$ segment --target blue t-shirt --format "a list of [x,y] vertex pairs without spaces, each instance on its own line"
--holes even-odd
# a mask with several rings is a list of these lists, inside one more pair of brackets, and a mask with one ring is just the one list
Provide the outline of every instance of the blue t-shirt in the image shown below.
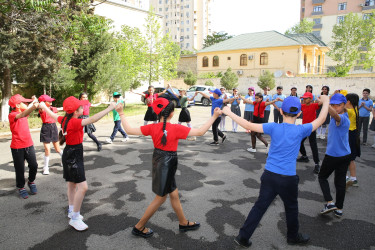
[[339,114],[340,118],[341,116],[341,121],[339,125],[337,127],[335,119],[331,118],[328,130],[327,146],[326,150],[326,154],[333,157],[340,157],[345,156],[351,153],[350,147],[349,144],[349,133],[350,121],[348,115],[349,114],[345,112],[344,114]]
[[218,98],[218,99],[213,98],[215,97],[210,96],[210,98],[212,102],[211,116],[212,114],[213,116],[215,108],[217,107],[221,108],[223,104],[223,99]]
[[[237,99],[235,99],[232,104],[233,105],[239,105],[237,101]],[[233,98],[236,97],[232,95],[228,98]]]
[[[272,100],[274,100],[278,98],[279,98],[283,100],[287,97],[286,96],[282,94],[280,94],[282,95],[274,94],[272,98]],[[279,108],[283,107],[282,106],[283,101],[282,103],[282,101],[277,101],[276,103],[275,101],[275,105]]]
[[269,151],[268,156],[266,162],[265,169],[278,174],[291,176],[296,175],[296,159],[297,159],[302,139],[310,135],[313,127],[311,123],[301,125],[297,125],[288,123],[263,123],[263,130],[265,134],[269,134],[271,138],[271,142]]
[[[245,111],[255,112],[254,111],[254,105],[249,103],[246,103],[245,106]],[[254,96],[247,95],[246,94],[245,99],[250,100],[254,102],[255,100]]]
[[[272,96],[270,95],[263,95],[263,101],[268,102],[272,101]],[[271,105],[267,105],[265,109],[266,110],[270,110],[271,109]]]
[[[371,99],[365,100],[363,98],[359,100],[358,107],[360,107],[362,102],[364,102],[366,107],[370,108],[371,107],[373,106],[373,101]],[[362,117],[369,117],[370,115],[370,111],[369,111],[363,107],[362,107],[360,108],[359,109],[359,116]]]

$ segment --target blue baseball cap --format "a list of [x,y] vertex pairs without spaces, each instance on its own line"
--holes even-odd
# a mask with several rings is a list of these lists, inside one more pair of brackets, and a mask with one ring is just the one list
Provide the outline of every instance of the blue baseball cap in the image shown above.
[[[293,96],[289,96],[283,100],[282,107],[283,112],[291,114],[298,114],[301,110],[301,104],[299,98]],[[295,111],[291,111],[292,108],[297,108],[297,110]]]
[[330,100],[330,104],[338,104],[345,103],[346,105],[347,101],[346,98],[343,94],[337,93],[333,95]]
[[219,89],[215,88],[217,89],[211,89],[210,92],[213,93],[217,94],[219,96],[223,95],[222,94],[222,93]]

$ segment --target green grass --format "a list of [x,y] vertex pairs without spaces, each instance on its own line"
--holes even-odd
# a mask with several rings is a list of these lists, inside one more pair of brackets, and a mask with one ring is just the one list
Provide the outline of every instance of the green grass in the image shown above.
[[[127,104],[124,108],[124,112],[126,116],[132,116],[136,115],[143,114],[147,111],[147,106],[143,104]],[[31,129],[39,128],[42,126],[42,122],[40,118],[37,116],[39,114],[35,111],[28,117],[29,127]],[[108,105],[103,104],[96,107],[91,107],[90,110],[90,116],[91,116],[105,109]],[[9,123],[10,122],[0,122],[0,133],[6,132],[10,132]],[[113,120],[113,118],[112,111],[105,116],[100,120],[108,121]],[[62,111],[57,114],[62,116],[66,113]]]

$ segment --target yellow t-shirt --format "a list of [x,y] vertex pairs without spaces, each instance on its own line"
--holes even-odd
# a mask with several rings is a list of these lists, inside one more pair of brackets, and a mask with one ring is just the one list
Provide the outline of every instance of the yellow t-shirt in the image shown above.
[[[354,130],[357,128],[356,119],[356,114],[354,110],[355,109],[347,109],[348,117],[349,115],[350,125],[349,130],[353,131]],[[356,113],[357,111],[357,115],[359,115],[358,110],[357,108]]]

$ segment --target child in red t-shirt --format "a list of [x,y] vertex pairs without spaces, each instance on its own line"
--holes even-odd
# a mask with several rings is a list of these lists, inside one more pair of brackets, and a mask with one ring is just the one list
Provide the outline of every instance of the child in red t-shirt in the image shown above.
[[[267,106],[276,102],[276,101],[280,101],[279,97],[272,101],[266,102],[263,101],[263,95],[260,93],[256,93],[255,96],[255,100],[254,102],[249,99],[246,99],[242,96],[239,97],[245,102],[243,103],[248,103],[254,105],[254,107],[253,118],[251,122],[261,124],[259,123],[264,123],[264,115],[266,106]],[[268,142],[263,138],[262,133],[254,132],[256,131],[251,131],[251,137],[252,147],[248,148],[247,151],[254,153],[256,152],[256,138],[257,138],[264,143],[266,147],[268,153]]]
[[148,88],[148,94],[132,92],[134,91],[131,90],[131,93],[137,94],[143,96],[145,99],[145,103],[147,104],[148,108],[145,114],[144,119],[144,125],[147,125],[149,121],[152,121],[153,123],[157,123],[157,115],[152,108],[152,105],[153,103],[158,97],[166,92],[168,88],[165,88],[164,91],[163,91],[159,93],[154,93],[154,88],[151,84]]
[[[301,104],[302,118],[302,124],[306,124],[311,122],[315,120],[316,118],[317,111],[322,104],[321,102],[317,103],[313,103],[314,96],[311,92],[307,92],[300,98],[303,98],[303,103]],[[313,156],[314,162],[315,162],[314,173],[318,174],[320,169],[319,160],[319,156],[316,138],[316,131],[313,131],[310,135],[309,137],[309,141]],[[301,157],[297,159],[297,162],[309,162],[309,158],[307,156],[306,151],[304,145],[304,141],[308,138],[306,137],[301,141],[300,152],[302,155]]]
[[132,128],[126,119],[121,106],[116,107],[116,110],[120,115],[123,127],[128,134],[135,135],[140,135],[151,136],[155,147],[153,155],[152,165],[152,189],[156,196],[155,198],[147,208],[144,214],[138,223],[133,227],[132,234],[146,238],[153,235],[153,230],[144,227],[148,221],[157,210],[165,201],[169,195],[172,206],[179,220],[179,230],[182,231],[194,230],[199,228],[200,224],[196,222],[190,222],[185,218],[180,201],[175,179],[175,173],[177,169],[177,154],[178,140],[185,139],[189,136],[203,136],[221,113],[220,109],[216,108],[212,117],[199,129],[190,128],[179,124],[171,124],[170,121],[174,114],[174,107],[173,103],[164,98],[159,98],[154,101],[152,106],[154,111],[159,117],[159,123],[155,124],[146,125],[139,128]]
[[[58,130],[54,119],[49,116],[43,109],[39,109],[39,115],[43,122],[42,127],[40,133],[40,142],[42,142],[44,146],[45,153],[44,160],[43,175],[49,175],[49,157],[51,149],[50,148],[50,143],[52,142],[56,152],[62,156],[62,152],[59,146],[58,139]],[[47,95],[41,95],[38,99],[39,102],[44,102],[48,108],[52,110],[52,112],[57,113],[57,108],[51,106],[53,101],[56,100]]]
[[115,108],[115,104],[113,103],[104,110],[86,119],[77,118],[83,114],[83,106],[88,104],[88,100],[79,100],[72,95],[63,101],[63,108],[66,113],[64,117],[58,115],[54,113],[42,102],[39,106],[51,117],[62,125],[63,136],[59,139],[61,145],[66,142],[62,159],[63,165],[63,176],[67,183],[67,192],[69,205],[68,216],[70,219],[69,224],[78,231],[85,231],[88,227],[82,220],[83,218],[80,214],[80,209],[86,192],[88,188],[85,176],[83,157],[83,147],[82,145],[84,132],[83,127],[99,120],[105,115]]
[[33,111],[38,108],[38,102],[35,102],[28,108],[25,103],[32,102],[33,100],[25,98],[18,94],[16,94],[10,98],[8,103],[12,110],[8,117],[12,134],[12,139],[10,147],[11,149],[14,165],[16,177],[16,183],[20,196],[26,200],[28,197],[28,193],[24,187],[25,183],[25,178],[24,174],[25,170],[25,159],[28,163],[29,171],[28,184],[31,194],[34,195],[38,192],[34,181],[36,177],[38,165],[36,159],[35,151],[29,128],[27,117]]

